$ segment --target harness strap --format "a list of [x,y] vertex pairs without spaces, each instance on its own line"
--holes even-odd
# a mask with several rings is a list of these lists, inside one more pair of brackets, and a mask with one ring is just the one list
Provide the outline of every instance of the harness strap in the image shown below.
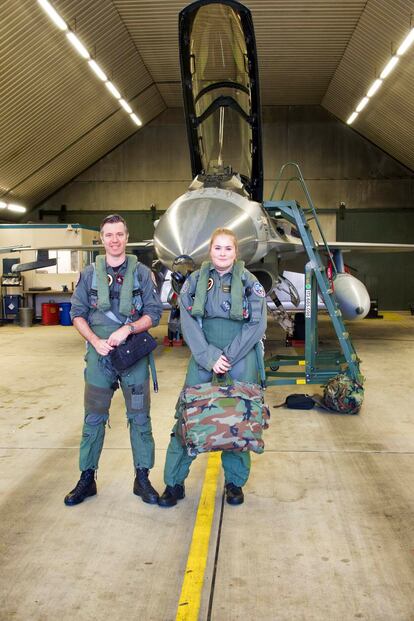
[[[244,271],[244,261],[236,261],[233,266],[231,282],[231,299],[230,318],[237,321],[243,321],[243,284],[242,279]],[[212,265],[210,261],[203,262],[199,271],[199,275],[195,293],[195,297],[191,313],[193,317],[202,318],[204,315],[205,307],[207,296],[207,291],[209,275]]]
[[[97,298],[97,308],[109,318],[119,324],[123,324],[111,310],[110,296],[105,257],[104,255],[98,255],[94,264],[91,291],[96,292]],[[137,264],[137,259],[135,255],[127,255],[127,268],[121,288],[119,296],[119,310],[121,314],[128,317],[134,312],[133,303],[133,299],[142,292],[136,268]],[[128,318],[125,323],[130,321]]]
[[263,389],[267,387],[267,382],[264,361],[264,349],[262,341],[259,341],[255,346],[255,351],[257,360],[258,368],[260,379],[260,383]]
[[120,301],[119,310],[121,314],[127,316],[131,314],[133,303],[132,305],[133,290],[138,288],[134,286],[134,274],[137,263],[137,257],[134,255],[127,255],[128,262],[126,271],[123,282],[121,286]]

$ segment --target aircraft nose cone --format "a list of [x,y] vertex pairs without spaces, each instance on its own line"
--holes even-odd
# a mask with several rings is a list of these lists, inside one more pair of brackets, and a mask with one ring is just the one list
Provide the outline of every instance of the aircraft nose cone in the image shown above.
[[190,192],[178,198],[161,218],[155,230],[154,243],[157,254],[160,260],[171,269],[173,261],[177,257],[184,255],[190,256],[198,267],[208,257],[210,240],[213,231],[218,227],[231,229],[243,244],[243,259],[247,260],[253,256],[256,248],[256,232],[251,220],[250,216],[242,206],[246,198],[215,188],[209,188]]

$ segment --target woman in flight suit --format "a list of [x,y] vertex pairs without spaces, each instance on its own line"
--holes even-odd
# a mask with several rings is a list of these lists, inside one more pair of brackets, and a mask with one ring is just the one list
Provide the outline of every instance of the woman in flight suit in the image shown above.
[[[214,231],[210,241],[210,261],[204,262],[199,270],[192,273],[184,283],[180,296],[181,325],[183,334],[192,354],[188,365],[185,387],[211,381],[213,372],[217,374],[229,373],[234,380],[258,383],[258,364],[255,346],[264,336],[267,321],[265,291],[256,278],[244,266],[244,262],[237,260],[238,243],[234,234],[230,229],[219,228]],[[178,421],[173,428],[167,452],[164,473],[166,488],[157,503],[163,507],[172,507],[185,496],[184,481],[188,475],[191,463],[195,457],[190,456],[177,435]],[[223,451],[221,455],[225,478],[226,499],[229,504],[236,505],[243,503],[244,499],[242,488],[248,478],[250,470],[250,452]]]

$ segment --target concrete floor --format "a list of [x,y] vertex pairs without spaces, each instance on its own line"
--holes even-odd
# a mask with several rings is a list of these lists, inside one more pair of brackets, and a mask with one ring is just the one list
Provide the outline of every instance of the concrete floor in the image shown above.
[[[266,453],[253,457],[253,471],[246,487],[246,503],[239,507],[224,506],[222,521],[220,517],[223,478],[220,478],[200,614],[201,620],[230,621],[344,621],[358,619],[381,621],[414,621],[414,402],[413,381],[414,355],[414,317],[394,312],[382,320],[369,320],[350,326],[366,380],[365,402],[359,416],[342,416],[318,411],[272,410],[271,427],[266,433]],[[0,328],[1,355],[0,456],[2,468],[0,487],[0,619],[28,621],[73,620],[174,621],[206,464],[206,456],[197,458],[187,483],[187,498],[169,511],[145,504],[132,494],[133,470],[121,394],[115,395],[98,477],[98,495],[77,507],[66,508],[62,499],[77,480],[78,445],[82,420],[84,343],[73,328],[60,326],[22,328],[10,325]],[[153,395],[152,412],[157,452],[151,481],[162,492],[162,472],[175,401],[185,373],[188,349],[157,348],[160,393]],[[306,392],[306,387],[269,388],[266,401],[272,406],[293,392]],[[284,351],[280,329],[272,328],[267,345],[268,351]],[[328,344],[330,331],[327,322],[322,320],[321,337]],[[211,586],[216,551],[217,559],[214,590]],[[165,325],[153,331],[162,339]],[[318,387],[310,386],[308,392],[318,392]]]

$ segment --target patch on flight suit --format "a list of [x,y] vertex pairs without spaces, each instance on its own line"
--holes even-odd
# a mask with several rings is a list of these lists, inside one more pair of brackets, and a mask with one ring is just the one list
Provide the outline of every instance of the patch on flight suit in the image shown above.
[[213,278],[210,277],[208,280],[207,287],[207,291],[210,291],[212,288],[214,284],[214,282]]
[[115,281],[116,279],[116,283],[122,285],[124,278],[124,276],[120,274],[117,273],[116,276]]
[[230,311],[231,305],[229,301],[225,301],[221,304],[221,308],[226,312]]
[[225,293],[230,293],[231,290],[231,286],[229,285],[224,285],[223,283],[222,287],[222,291]]
[[108,274],[107,273],[108,283],[109,288],[111,286],[113,282],[113,278],[112,275]]
[[255,281],[253,285],[253,292],[259,297],[260,297],[264,298],[266,294],[265,295],[265,291],[261,284],[257,281]]
[[181,289],[181,293],[185,293],[184,294],[188,292],[190,285],[189,281],[190,280],[186,279]]

